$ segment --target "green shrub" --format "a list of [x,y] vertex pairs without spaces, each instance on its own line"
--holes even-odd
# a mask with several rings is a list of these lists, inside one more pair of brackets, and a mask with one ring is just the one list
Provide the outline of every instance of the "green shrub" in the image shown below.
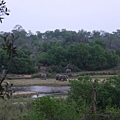
[[29,120],[30,116],[29,118],[29,115],[31,112],[33,108],[33,107],[30,100],[27,100],[27,101],[23,99],[22,100],[19,96],[19,100],[17,99],[12,99],[5,101],[1,99],[0,100],[0,104],[1,102],[0,107],[0,120]]
[[80,120],[81,118],[81,114],[79,113],[79,109],[77,109],[77,104],[74,102],[69,103],[62,99],[59,99],[48,96],[44,96],[46,97],[37,98],[37,99],[33,101],[34,107],[34,114],[35,112],[34,116],[39,119],[36,120],[47,120],[45,119],[50,120]]
[[60,73],[64,72],[64,70],[62,66],[58,66],[52,65],[53,66],[49,66],[47,69],[47,72],[54,73]]
[[41,74],[34,74],[33,73],[32,78],[41,78]]

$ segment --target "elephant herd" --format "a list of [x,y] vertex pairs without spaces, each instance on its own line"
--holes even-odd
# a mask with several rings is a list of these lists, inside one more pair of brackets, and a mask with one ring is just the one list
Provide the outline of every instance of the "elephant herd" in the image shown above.
[[[56,74],[56,80],[61,81],[67,81],[68,77],[68,75],[58,74]],[[41,75],[41,79],[46,80],[47,75],[45,74],[47,73],[42,73]]]
[[[65,75],[69,73],[71,73],[71,69],[69,69],[67,68],[65,72],[67,73],[65,74],[60,74],[56,74],[56,80],[61,81],[67,81],[68,79],[68,75]],[[47,77],[46,73],[41,73],[41,79],[46,80]]]

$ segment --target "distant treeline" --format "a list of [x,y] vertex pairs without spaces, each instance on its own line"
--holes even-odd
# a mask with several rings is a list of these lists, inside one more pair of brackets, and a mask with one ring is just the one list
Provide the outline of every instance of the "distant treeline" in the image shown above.
[[[115,31],[117,32],[110,33],[102,31],[98,31],[88,32],[83,30],[79,30],[78,32],[73,31],[69,31],[65,29],[59,30],[58,28],[54,31],[47,31],[44,33],[42,33],[38,31],[34,34],[30,31],[27,33],[20,25],[16,25],[16,27],[11,31],[15,36],[19,36],[19,37],[16,42],[15,40],[15,45],[18,47],[17,56],[13,59],[13,63],[11,68],[11,72],[14,73],[28,73],[30,74],[35,72],[39,70],[40,66],[46,66],[48,72],[63,72],[66,67],[71,68],[74,72],[82,70],[102,70],[112,68],[118,65],[119,63],[120,49],[120,30]],[[4,66],[4,68],[7,68],[7,56],[3,49],[2,48],[2,43],[3,41],[1,37],[0,40],[0,67]],[[1,32],[1,35],[5,35],[9,33],[3,32]]]

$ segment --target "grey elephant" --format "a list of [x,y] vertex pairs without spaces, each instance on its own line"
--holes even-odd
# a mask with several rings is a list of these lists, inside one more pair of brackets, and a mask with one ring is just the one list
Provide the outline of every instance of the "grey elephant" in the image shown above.
[[46,80],[47,75],[44,73],[42,73],[41,76],[42,79],[45,80]]
[[61,74],[56,74],[56,80],[61,80],[62,76]]
[[58,74],[56,76],[56,80],[63,81],[67,81],[68,77],[68,75],[64,75]]
[[71,69],[66,69],[66,73],[71,73]]
[[67,81],[68,79],[68,75],[63,75],[63,81]]

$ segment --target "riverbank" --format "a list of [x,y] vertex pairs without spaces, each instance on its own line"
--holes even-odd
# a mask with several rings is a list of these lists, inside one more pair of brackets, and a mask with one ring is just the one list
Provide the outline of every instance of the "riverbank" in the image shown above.
[[63,82],[55,80],[56,79],[52,79],[42,80],[39,78],[36,78],[32,79],[17,79],[9,80],[5,80],[5,82],[9,82],[11,84],[12,82],[13,86],[27,86],[40,85],[38,86],[45,85],[69,85],[69,80],[67,81],[63,81]]
[[[40,86],[49,86],[47,87],[51,86],[55,86],[53,87],[60,86],[69,86],[70,84],[69,85],[69,80],[67,81],[62,81],[64,82],[58,81],[54,79],[41,80],[40,78],[33,78],[31,79],[15,79],[9,80],[7,79],[3,82],[6,82],[10,84],[13,84],[13,88],[16,87],[16,88],[19,87],[17,88],[22,87],[24,90],[24,87]],[[15,90],[15,92],[13,92],[13,96],[24,96],[41,94],[42,92],[42,94],[45,92],[36,91],[38,92],[29,90],[25,91],[20,91],[22,90],[18,91]]]
[[[24,78],[20,79],[21,78],[17,79],[13,78],[15,79],[9,79],[9,80],[7,79],[4,81],[10,83],[8,84],[13,84],[13,87],[18,87],[22,86],[20,87],[33,86],[68,86],[70,85],[69,80],[71,80],[76,79],[71,77],[71,79],[70,77],[68,81],[58,81],[54,79],[56,78],[51,79],[43,80],[40,78],[32,78],[29,76],[24,76]],[[95,78],[102,80],[112,76],[115,76],[113,75],[94,75],[90,76],[94,79],[97,79]],[[23,95],[34,94],[38,94],[38,92],[36,92],[26,91],[28,92],[24,91],[26,92],[21,91],[13,93],[13,95]],[[30,77],[30,79],[27,78]]]

